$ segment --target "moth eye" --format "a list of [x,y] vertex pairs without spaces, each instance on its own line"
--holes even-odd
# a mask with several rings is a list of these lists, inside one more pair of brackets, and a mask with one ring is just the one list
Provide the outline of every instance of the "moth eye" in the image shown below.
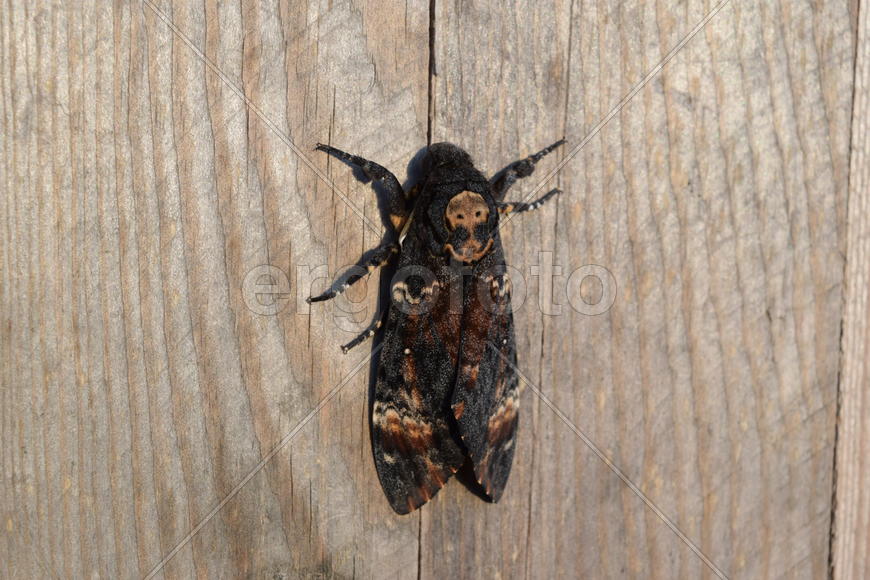
[[475,216],[476,217],[480,217],[481,215],[481,211],[476,211]]
[[[464,215],[460,213],[456,215],[457,219],[464,219]],[[479,211],[478,214],[479,216]]]

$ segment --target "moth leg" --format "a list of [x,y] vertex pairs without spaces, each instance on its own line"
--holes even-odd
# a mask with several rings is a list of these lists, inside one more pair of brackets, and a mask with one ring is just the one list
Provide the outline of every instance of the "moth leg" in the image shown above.
[[395,231],[400,232],[409,213],[406,197],[401,184],[394,174],[382,166],[369,160],[348,153],[328,145],[318,143],[314,148],[360,168],[369,179],[381,182],[385,188],[388,196],[387,200],[390,220]]
[[501,214],[518,213],[535,210],[539,208],[550,199],[559,193],[562,193],[560,189],[557,188],[550,191],[538,199],[531,203],[519,202],[497,202],[498,209]]
[[526,177],[532,174],[538,161],[567,141],[563,138],[538,152],[523,159],[513,162],[496,174],[490,181],[492,192],[496,199],[500,199],[515,182],[520,178]]
[[382,326],[384,317],[379,313],[371,324],[361,333],[351,341],[341,347],[343,353],[346,354],[353,348],[373,337],[377,330]]
[[339,286],[334,285],[324,293],[314,297],[310,297],[306,299],[308,303],[320,302],[334,298],[345,291],[349,287],[356,282],[379,267],[387,263],[393,256],[399,252],[399,245],[395,242],[390,242],[377,247],[373,250],[369,258],[361,262],[359,265],[364,267],[366,271],[364,274],[358,271],[352,274]]

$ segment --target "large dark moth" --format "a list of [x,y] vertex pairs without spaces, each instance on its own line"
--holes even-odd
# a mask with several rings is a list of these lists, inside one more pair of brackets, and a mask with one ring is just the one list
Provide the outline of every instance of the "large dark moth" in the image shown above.
[[[406,193],[395,176],[380,165],[321,143],[316,148],[359,168],[369,179],[379,181],[386,191],[391,230],[390,240],[370,252],[364,264],[369,272],[397,257],[397,270],[390,287],[390,306],[387,313],[372,408],[371,427],[374,456],[381,484],[393,510],[404,515],[428,501],[467,460],[486,496],[495,503],[501,497],[510,473],[517,429],[519,400],[516,351],[511,303],[511,287],[498,231],[500,215],[534,210],[558,192],[556,188],[532,203],[501,201],[516,179],[530,175],[541,158],[565,142],[561,140],[535,154],[510,164],[490,180],[474,167],[470,154],[450,143],[431,144],[423,161],[423,174],[417,186]],[[308,301],[315,302],[333,298],[363,276],[362,272],[349,276],[345,282]],[[385,320],[379,315],[371,327],[342,348],[345,352],[372,336]]]

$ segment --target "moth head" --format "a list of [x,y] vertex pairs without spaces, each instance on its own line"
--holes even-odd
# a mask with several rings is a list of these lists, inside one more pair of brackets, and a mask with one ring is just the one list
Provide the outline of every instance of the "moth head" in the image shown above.
[[484,195],[472,191],[464,190],[450,198],[444,211],[443,224],[447,233],[447,239],[443,249],[455,259],[464,263],[470,263],[477,262],[492,250],[494,243],[496,211],[494,205]]

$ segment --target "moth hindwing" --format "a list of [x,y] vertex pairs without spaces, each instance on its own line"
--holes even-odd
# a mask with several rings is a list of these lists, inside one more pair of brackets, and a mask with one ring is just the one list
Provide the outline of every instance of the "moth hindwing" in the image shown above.
[[[407,195],[396,177],[383,166],[320,143],[316,148],[361,169],[366,176],[381,183],[386,193],[391,238],[368,253],[359,261],[369,272],[395,259],[396,273],[390,284],[390,305],[384,318],[378,316],[370,327],[344,347],[345,352],[374,335],[377,329],[384,326],[371,418],[373,454],[380,482],[393,510],[405,515],[431,499],[466,461],[489,500],[498,501],[504,490],[512,464],[518,422],[519,402],[516,347],[511,304],[511,287],[498,229],[502,216],[536,209],[560,191],[553,190],[531,203],[502,201],[504,195],[517,179],[530,175],[541,158],[564,143],[564,139],[528,157],[511,163],[489,180],[475,167],[468,153],[448,142],[428,146],[421,180]],[[331,299],[364,276],[358,271],[308,302]]]

